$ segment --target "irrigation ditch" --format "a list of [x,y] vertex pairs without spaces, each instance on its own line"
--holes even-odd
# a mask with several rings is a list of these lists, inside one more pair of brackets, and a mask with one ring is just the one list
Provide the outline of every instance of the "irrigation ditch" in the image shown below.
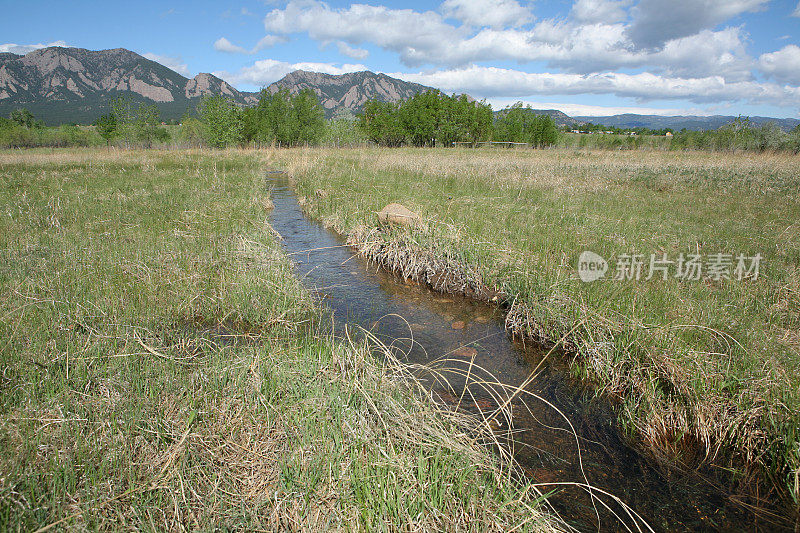
[[364,228],[344,238],[307,217],[286,174],[278,171],[267,173],[273,207],[270,222],[292,262],[297,276],[330,314],[333,334],[342,335],[355,329],[391,350],[395,356],[408,363],[429,387],[433,401],[474,414],[492,426],[503,445],[497,452],[508,455],[521,466],[527,480],[550,494],[548,505],[576,530],[667,531],[791,531],[794,524],[745,498],[725,490],[724,471],[705,466],[687,470],[656,459],[620,430],[612,402],[594,394],[590,387],[572,376],[564,355],[570,351],[569,340],[548,345],[524,326],[524,310],[509,303],[507,296],[484,286],[468,269],[435,254],[421,255],[401,245],[387,245],[378,228]]

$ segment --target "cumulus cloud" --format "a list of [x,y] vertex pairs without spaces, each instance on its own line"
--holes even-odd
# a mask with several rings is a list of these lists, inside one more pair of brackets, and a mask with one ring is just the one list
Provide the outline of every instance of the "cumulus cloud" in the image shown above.
[[718,31],[704,30],[695,35],[669,41],[659,52],[645,56],[646,60],[642,62],[642,66],[648,63],[659,65],[661,71],[674,76],[689,77],[704,76],[712,72],[723,77],[728,81],[742,81],[752,79],[752,70],[755,61],[748,55],[745,45],[746,37],[741,28],[735,27]]
[[398,53],[403,61],[410,63],[417,54],[423,52],[426,58],[435,51],[450,47],[462,40],[467,33],[467,29],[457,28],[444,22],[441,14],[432,11],[420,12],[409,9],[390,9],[384,6],[353,4],[347,8],[334,9],[316,0],[292,0],[282,9],[275,9],[265,16],[264,25],[267,32],[279,35],[288,35],[294,33],[307,33],[311,39],[321,42],[343,41],[353,45],[369,42],[388,50]]
[[188,77],[191,75],[187,65],[178,57],[173,57],[155,54],[149,52],[142,54],[143,57],[156,62],[184,76]]
[[342,64],[305,62],[291,63],[269,59],[256,61],[253,65],[244,68],[237,72],[219,71],[212,73],[233,85],[244,84],[258,86],[266,86],[282,78],[287,74],[296,70],[302,70],[332,74],[341,74],[369,70],[364,64]]
[[678,99],[691,101],[700,104],[723,101],[740,101],[756,104],[769,104],[783,106],[796,105],[800,96],[800,88],[748,81],[728,82],[721,76],[711,76],[695,78],[680,78],[661,76],[650,73],[629,74],[609,72],[584,75],[567,73],[528,73],[515,70],[492,67],[471,66],[466,68],[420,73],[394,73],[389,75],[410,81],[440,88],[448,92],[463,91],[477,97],[523,97],[535,94],[564,95],[589,94],[609,94],[641,101]]
[[369,52],[367,50],[360,48],[356,48],[349,46],[346,42],[339,41],[337,43],[337,47],[340,54],[356,59],[362,60],[369,56]]
[[613,23],[624,21],[628,16],[626,10],[632,3],[632,0],[576,0],[570,13],[571,17],[581,22],[596,23],[600,22]]
[[61,47],[67,47],[66,41],[59,40],[46,44],[22,44],[10,43],[0,44],[0,52],[8,52],[20,55],[24,55],[32,51],[43,48],[56,46]]
[[531,21],[533,16],[529,9],[520,5],[516,0],[445,0],[441,6],[442,13],[447,17],[455,19],[469,26],[500,28],[521,26]]
[[[507,14],[519,9],[529,12],[518,3],[504,0],[480,0],[474,13],[468,10],[472,3],[465,0],[446,0],[442,6],[444,14],[459,13],[460,26],[451,25],[440,13],[355,4],[347,8],[333,8],[317,0],[291,0],[285,8],[272,10],[265,18],[265,29],[272,34],[284,36],[295,33],[304,33],[321,43],[342,42],[348,46],[369,43],[398,54],[402,63],[413,68],[425,65],[456,67],[487,61],[509,60],[523,63],[544,62],[551,67],[577,73],[587,73],[624,68],[649,68],[660,74],[692,76],[709,69],[729,80],[747,79],[752,62],[743,45],[746,36],[740,28],[728,28],[718,31],[703,29],[671,39],[658,49],[637,48],[630,39],[628,26],[624,23],[631,0],[577,0],[567,19],[544,19],[532,25],[514,27]],[[734,8],[717,7],[717,11],[727,14],[755,7],[765,0],[729,0]],[[507,7],[506,11],[498,11],[496,20],[491,18],[494,12],[477,9],[487,2]],[[640,19],[654,0],[643,0],[644,7],[638,6]],[[481,12],[486,22],[479,27],[477,18]],[[518,12],[515,20],[528,20]],[[692,0],[708,4],[716,0]],[[506,21],[507,27],[496,25]]]
[[213,45],[215,50],[227,53],[246,54],[251,55],[265,49],[287,41],[286,37],[268,34],[260,39],[256,45],[251,49],[247,49],[241,46],[234,44],[224,37],[219,38]]
[[796,85],[800,85],[800,49],[797,45],[791,44],[775,52],[770,53],[766,53],[760,56],[758,62],[759,70],[780,82]]
[[740,14],[761,10],[770,0],[641,0],[632,10],[632,22],[626,32],[635,45],[642,48],[655,48],[663,46],[667,41],[696,34],[704,29],[713,29],[718,25]]

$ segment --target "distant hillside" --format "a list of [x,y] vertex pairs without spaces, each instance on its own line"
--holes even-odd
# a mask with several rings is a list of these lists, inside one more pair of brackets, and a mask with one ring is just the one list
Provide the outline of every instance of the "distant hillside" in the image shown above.
[[201,74],[189,79],[158,63],[125,49],[94,51],[76,48],[49,47],[33,51],[23,56],[7,53],[0,54],[0,116],[6,116],[16,108],[25,107],[47,124],[53,125],[68,122],[89,123],[108,110],[107,103],[113,97],[126,95],[137,101],[152,103],[158,107],[164,120],[178,119],[204,95],[222,94],[242,105],[254,104],[257,98],[249,93],[240,92],[224,81],[210,74]]
[[[672,128],[675,132],[685,128],[689,130],[714,130],[731,122],[737,118],[736,116],[666,116],[650,115],[622,114],[611,116],[578,116],[572,117],[581,122],[591,122],[595,124],[625,128],[643,127],[654,129]],[[800,119],[780,119],[765,117],[749,117],[754,124],[759,125],[769,122],[776,122],[783,130],[790,130],[800,124]]]
[[313,90],[318,97],[323,108],[329,118],[336,110],[345,109],[355,113],[359,112],[368,100],[375,99],[385,102],[398,102],[409,98],[419,93],[434,89],[430,87],[393,78],[384,74],[378,74],[367,71],[334,75],[299,70],[291,73],[266,88],[272,94],[282,89],[287,89],[291,95],[307,88]]

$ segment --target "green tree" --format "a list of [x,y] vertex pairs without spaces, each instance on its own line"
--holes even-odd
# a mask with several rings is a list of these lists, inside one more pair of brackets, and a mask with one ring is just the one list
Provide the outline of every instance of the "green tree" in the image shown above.
[[[493,112],[491,106],[484,101],[473,103],[470,115],[468,126],[470,141],[474,142],[478,142],[490,140],[493,132]],[[462,95],[462,98],[466,99],[466,97]]]
[[98,134],[106,141],[107,145],[110,145],[111,140],[117,135],[117,124],[116,119],[113,113],[109,113],[101,116],[94,123]]
[[255,107],[245,110],[243,118],[244,123],[243,130],[245,140],[263,143],[276,143],[284,145],[289,145],[293,136],[291,124],[291,98],[287,90],[283,89],[271,94],[267,89],[262,89],[258,103]]
[[292,137],[290,140],[290,144],[298,145],[303,144],[313,144],[317,143],[324,133],[325,125],[324,113],[316,95],[311,89],[303,89],[291,99],[291,123]]
[[203,145],[203,131],[204,125],[196,116],[186,116],[182,119],[178,137],[184,142],[196,147]]
[[136,137],[134,124],[136,115],[132,100],[128,97],[124,96],[119,96],[110,100],[109,105],[116,124],[116,129],[117,133],[125,142],[127,147]]
[[558,128],[551,116],[545,115],[536,115],[531,125],[529,141],[532,145],[540,148],[555,145],[558,139]]
[[160,118],[158,110],[155,106],[142,103],[136,103],[130,98],[126,96],[121,96],[111,99],[110,106],[116,125],[117,134],[124,140],[127,146],[136,142],[148,148],[152,146],[153,141],[162,141],[169,138],[168,132],[160,127]]
[[405,140],[405,132],[399,118],[398,108],[397,104],[375,100],[371,100],[366,102],[362,111],[358,118],[358,125],[361,130],[368,139],[377,144],[383,146],[399,146],[403,144]]
[[358,126],[358,122],[356,117],[350,110],[343,108],[339,108],[334,114],[327,124],[322,142],[328,145],[338,146],[359,144],[365,142],[367,139],[362,130]]
[[410,142],[415,146],[434,146],[441,119],[440,113],[443,105],[439,91],[427,91],[415,95],[404,102],[399,109],[399,120]]
[[134,125],[135,136],[145,147],[150,148],[154,141],[163,141],[169,138],[169,136],[165,129],[160,126],[161,121],[159,112],[155,105],[149,105],[140,103],[136,110]]
[[243,138],[243,129],[244,125],[240,108],[231,101],[221,96],[221,95],[203,98],[197,107],[197,115],[203,126],[201,131],[204,142],[212,147],[221,148],[240,143]]
[[449,96],[438,91],[429,91],[418,94],[399,104],[384,103],[376,100],[367,102],[358,120],[359,127],[369,139],[381,145],[397,146],[407,141],[416,146],[452,146],[456,142],[477,142],[491,139],[493,114],[490,106],[484,102],[471,101],[466,95]]
[[[556,143],[558,139],[558,128],[551,116],[536,113],[530,106],[524,107],[520,101],[500,112],[499,116],[495,124],[495,139],[501,141],[528,143],[535,147],[543,147],[550,146]],[[587,131],[595,125],[588,124],[581,127]]]
[[18,108],[11,112],[9,116],[10,120],[20,126],[31,129],[35,125],[36,121],[35,117],[30,111],[25,108]]

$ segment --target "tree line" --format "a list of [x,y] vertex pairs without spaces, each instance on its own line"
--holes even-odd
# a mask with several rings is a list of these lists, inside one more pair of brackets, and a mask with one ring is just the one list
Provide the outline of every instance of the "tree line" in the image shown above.
[[493,114],[490,106],[486,103],[470,101],[465,95],[458,96],[449,96],[437,91],[426,91],[399,103],[389,103],[372,100],[366,102],[356,124],[372,142],[386,146],[399,146],[406,143],[415,146],[449,146],[457,142],[479,142],[491,139]]
[[197,106],[195,116],[186,117],[183,122],[186,129],[199,141],[210,146],[219,148],[236,145],[257,143],[281,146],[315,145],[322,138],[326,125],[324,114],[317,97],[311,89],[305,89],[292,96],[286,89],[272,93],[262,88],[257,105],[249,108],[241,108],[232,101],[221,96],[204,97]]
[[215,147],[255,143],[282,146],[315,145],[324,139],[328,143],[369,141],[382,146],[452,146],[457,143],[478,143],[493,140],[527,143],[537,147],[551,146],[558,140],[558,128],[550,116],[534,114],[530,108],[523,109],[520,103],[495,119],[490,105],[472,100],[465,96],[450,96],[438,91],[420,93],[402,102],[392,103],[371,100],[366,102],[362,112],[356,117],[341,114],[327,122],[314,91],[306,88],[293,96],[284,90],[273,93],[262,89],[257,106],[242,109],[221,96],[207,97],[198,105],[196,116],[184,119],[184,127],[204,144]]
[[[773,123],[756,126],[746,116],[716,130],[704,131],[681,130],[669,138],[649,130],[635,137],[627,135],[570,135],[562,133],[552,118],[518,103],[495,114],[487,103],[474,101],[465,96],[446,95],[438,91],[423,92],[397,104],[371,100],[366,102],[361,113],[356,117],[348,111],[340,111],[330,120],[326,120],[318,98],[312,90],[306,89],[293,95],[284,89],[273,93],[263,89],[255,106],[243,108],[222,96],[205,97],[183,120],[180,127],[165,127],[155,106],[121,97],[109,101],[109,112],[96,120],[93,128],[71,124],[48,128],[26,109],[16,109],[6,118],[0,117],[0,147],[50,147],[118,145],[144,148],[171,143],[196,146],[223,147],[257,145],[293,146],[322,144],[337,146],[358,145],[369,142],[382,146],[452,146],[458,143],[476,144],[488,141],[522,143],[535,147],[561,146],[571,148],[624,149],[652,148],[659,149],[692,149],[722,151],[786,151],[800,154],[800,126],[787,133]],[[580,129],[600,130],[606,126],[583,124]]]

